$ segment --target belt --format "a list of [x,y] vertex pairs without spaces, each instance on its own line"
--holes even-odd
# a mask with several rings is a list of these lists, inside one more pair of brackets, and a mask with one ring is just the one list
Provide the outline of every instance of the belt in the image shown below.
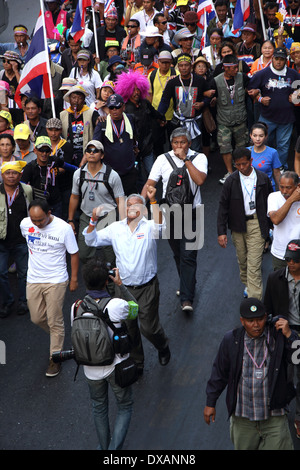
[[251,220],[256,219],[258,218],[256,213],[248,216],[245,216],[246,220],[247,221]]
[[144,284],[135,286],[129,285],[124,286],[126,287],[130,287],[128,288],[136,289],[143,288],[149,285],[155,280],[156,280],[157,276],[156,274],[151,280]]

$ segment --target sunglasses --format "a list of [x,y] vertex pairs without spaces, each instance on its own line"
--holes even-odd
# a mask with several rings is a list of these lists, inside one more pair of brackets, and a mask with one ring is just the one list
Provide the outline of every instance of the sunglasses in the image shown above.
[[7,63],[10,64],[10,60],[4,59],[2,61],[3,63]]
[[167,24],[167,21],[164,21],[160,22],[160,24],[165,25]]
[[47,146],[47,148],[42,148],[36,149],[41,153],[45,153],[50,154],[51,152],[51,148],[50,150]]
[[195,23],[185,23],[186,26],[194,26],[197,24]]
[[86,151],[86,153],[92,154],[96,154],[100,152],[101,151],[95,148],[87,148]]
[[285,257],[285,260],[287,263],[293,261],[295,263],[300,263],[300,257],[299,259],[295,259],[290,257]]
[[120,106],[110,106],[109,109],[112,110],[120,109],[122,105],[118,105]]
[[137,26],[135,25],[128,25],[127,28],[129,29],[133,28],[137,28]]

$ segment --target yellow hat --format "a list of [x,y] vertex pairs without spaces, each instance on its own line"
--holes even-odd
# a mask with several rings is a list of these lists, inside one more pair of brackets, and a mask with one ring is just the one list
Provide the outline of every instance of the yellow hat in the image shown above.
[[300,42],[293,42],[290,49],[290,54],[297,52],[300,52]]
[[18,139],[27,140],[30,135],[30,130],[29,126],[23,123],[18,125],[17,125],[14,130],[14,139],[16,140]]
[[8,170],[12,170],[16,171],[20,173],[22,172],[27,163],[26,161],[18,160],[16,161],[6,162],[2,164],[1,169],[1,173],[3,173]]
[[12,118],[11,114],[7,111],[3,110],[0,111],[0,116],[4,118],[6,120],[7,120],[9,124],[11,129],[13,129],[13,125]]

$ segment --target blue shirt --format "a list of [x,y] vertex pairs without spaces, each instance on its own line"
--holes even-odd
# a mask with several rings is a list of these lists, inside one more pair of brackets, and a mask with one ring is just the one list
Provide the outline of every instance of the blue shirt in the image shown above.
[[261,171],[267,174],[272,183],[273,189],[275,192],[275,181],[273,175],[273,169],[281,168],[281,164],[277,150],[273,148],[266,146],[266,148],[262,153],[258,153],[254,151],[254,147],[248,147],[251,151],[251,156],[253,159],[252,166],[256,169]]

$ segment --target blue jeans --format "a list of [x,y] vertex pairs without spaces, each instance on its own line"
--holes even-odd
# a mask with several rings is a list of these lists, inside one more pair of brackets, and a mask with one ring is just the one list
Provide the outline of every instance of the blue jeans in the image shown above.
[[[99,450],[118,450],[122,449],[130,423],[131,419],[133,403],[131,386],[124,388],[119,387],[115,382],[115,375],[114,370],[109,376],[104,379],[98,380],[93,380],[87,379],[92,403],[94,420],[99,441]],[[109,384],[116,398],[118,410],[112,435],[111,435],[108,412],[109,407],[108,388]]]
[[26,243],[16,245],[12,248],[8,249],[4,247],[4,244],[0,243],[0,297],[2,300],[3,305],[10,304],[14,302],[14,298],[10,287],[8,275],[8,265],[10,257],[13,259],[16,264],[17,271],[18,277],[19,299],[22,303],[26,301],[26,284],[28,261],[28,249]]
[[293,129],[293,123],[283,124],[276,123],[268,120],[260,116],[259,120],[267,124],[268,126],[268,145],[274,148],[278,151],[280,161],[282,165],[285,169],[288,169],[287,161],[288,159],[288,155],[291,137]]

